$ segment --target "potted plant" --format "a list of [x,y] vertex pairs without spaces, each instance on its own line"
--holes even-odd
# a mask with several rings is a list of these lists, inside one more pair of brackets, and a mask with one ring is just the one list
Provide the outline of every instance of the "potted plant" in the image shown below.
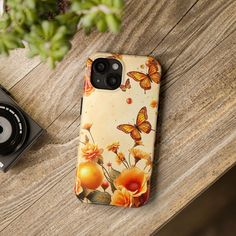
[[90,33],[94,28],[101,32],[110,31],[115,33],[119,32],[121,24],[121,18],[124,5],[124,0],[0,0],[0,54],[8,55],[10,51],[16,48],[21,48],[28,47],[30,57],[39,56],[42,61],[49,61],[51,67],[55,67],[56,63],[62,60],[63,58],[71,48],[71,40],[78,30],[78,29],[83,28],[86,33]]

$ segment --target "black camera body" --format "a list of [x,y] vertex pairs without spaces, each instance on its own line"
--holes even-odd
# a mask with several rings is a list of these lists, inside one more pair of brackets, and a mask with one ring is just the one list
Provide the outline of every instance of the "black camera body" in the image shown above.
[[8,91],[6,90],[0,85],[0,170],[6,172],[20,157],[39,137],[43,133],[43,129],[27,114],[21,109],[13,99]]

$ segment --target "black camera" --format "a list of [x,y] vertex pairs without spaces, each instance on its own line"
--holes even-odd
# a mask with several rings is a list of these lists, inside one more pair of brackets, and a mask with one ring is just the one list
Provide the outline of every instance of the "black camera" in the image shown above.
[[33,144],[39,137],[43,133],[43,129],[27,114],[21,109],[13,99],[8,91],[6,90],[0,85],[0,170],[5,172],[20,158],[21,154]]
[[114,90],[120,87],[122,78],[122,64],[118,60],[111,58],[99,58],[94,61],[92,65],[92,69],[91,82],[94,87],[98,89],[113,90]]

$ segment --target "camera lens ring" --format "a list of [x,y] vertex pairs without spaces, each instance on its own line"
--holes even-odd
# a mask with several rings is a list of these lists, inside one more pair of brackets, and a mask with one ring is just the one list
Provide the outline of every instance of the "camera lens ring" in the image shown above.
[[93,69],[96,73],[100,74],[104,74],[108,69],[109,65],[106,59],[98,58],[100,59],[95,60],[93,63]]
[[27,123],[23,114],[14,106],[8,104],[0,103],[0,115],[1,121],[2,133],[0,133],[0,155],[8,155],[15,152],[20,149],[25,142],[27,137],[28,131]]
[[113,90],[117,89],[120,85],[121,83],[121,78],[119,78],[119,76],[115,74],[109,74],[106,79],[106,83],[109,88]]

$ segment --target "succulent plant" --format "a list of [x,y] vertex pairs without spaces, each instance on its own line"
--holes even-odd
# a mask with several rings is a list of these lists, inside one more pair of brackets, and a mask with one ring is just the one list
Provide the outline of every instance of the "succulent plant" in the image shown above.
[[87,34],[93,30],[97,30],[101,32],[110,31],[115,33],[119,32],[121,25],[121,19],[124,6],[124,0],[4,0],[0,0],[0,54],[8,55],[10,50],[27,46],[29,49],[29,56],[40,56],[42,61],[49,61],[51,67],[55,67],[56,63],[62,60],[71,47],[71,40],[79,28],[83,28]]

